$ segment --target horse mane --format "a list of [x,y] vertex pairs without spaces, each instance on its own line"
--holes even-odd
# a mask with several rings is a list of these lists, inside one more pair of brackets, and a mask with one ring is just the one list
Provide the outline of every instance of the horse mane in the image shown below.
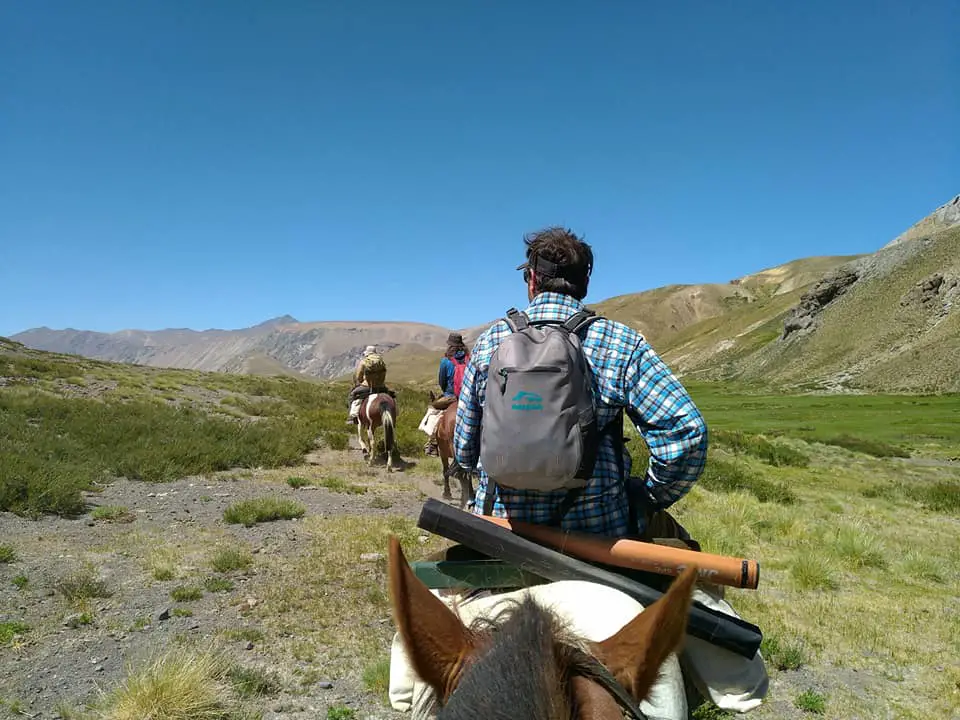
[[472,624],[471,631],[490,637],[489,644],[466,666],[453,693],[445,706],[437,711],[437,720],[458,720],[468,718],[503,720],[523,717],[550,720],[569,717],[569,694],[567,686],[571,668],[576,664],[576,651],[582,648],[582,643],[553,612],[543,607],[530,596],[520,600],[512,601],[493,618],[478,618]]

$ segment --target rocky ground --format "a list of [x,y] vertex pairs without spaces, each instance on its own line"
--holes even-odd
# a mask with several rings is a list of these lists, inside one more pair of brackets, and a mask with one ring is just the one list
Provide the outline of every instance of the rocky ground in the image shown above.
[[[0,512],[0,542],[16,549],[16,561],[0,565],[0,622],[22,622],[31,629],[0,649],[0,717],[5,710],[22,717],[53,718],[69,716],[68,708],[80,708],[120,682],[132,667],[140,666],[159,650],[198,639],[221,642],[238,664],[276,674],[281,689],[251,702],[267,718],[323,717],[328,707],[355,707],[360,717],[387,717],[395,715],[378,695],[366,690],[358,677],[320,677],[313,669],[309,685],[295,681],[277,649],[281,642],[258,624],[257,607],[277,579],[270,571],[296,561],[306,540],[305,524],[327,517],[347,515],[416,517],[426,495],[439,496],[439,488],[421,471],[387,474],[381,469],[369,471],[347,453],[317,452],[304,467],[222,474],[213,478],[194,477],[164,484],[119,480],[87,495],[91,512],[77,519],[46,517],[35,521]],[[205,556],[214,546],[248,547],[254,561],[248,570],[221,574],[235,586],[229,591],[207,592],[198,600],[178,603],[171,598],[172,589],[217,575],[206,566]],[[232,502],[267,495],[295,499],[307,508],[302,519],[267,522],[248,527],[224,523],[224,511]],[[64,595],[65,580],[86,567],[104,586],[103,596],[72,601]],[[339,468],[338,477],[356,476],[367,492],[342,492],[312,483],[330,477],[330,468]],[[115,521],[95,520],[94,510],[104,506],[126,507],[133,519]],[[159,581],[150,574],[163,560],[163,549],[175,567],[176,577]],[[310,484],[296,490],[284,479],[301,476]]]

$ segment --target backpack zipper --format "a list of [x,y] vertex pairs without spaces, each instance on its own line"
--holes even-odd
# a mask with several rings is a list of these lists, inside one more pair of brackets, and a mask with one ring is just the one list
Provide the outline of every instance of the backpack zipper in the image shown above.
[[[506,392],[508,373],[518,371],[519,368],[510,366],[502,368],[497,372],[500,378],[499,385],[502,394]],[[537,367],[524,370],[522,372],[531,372],[535,373],[548,372],[562,372],[562,368],[550,367]]]

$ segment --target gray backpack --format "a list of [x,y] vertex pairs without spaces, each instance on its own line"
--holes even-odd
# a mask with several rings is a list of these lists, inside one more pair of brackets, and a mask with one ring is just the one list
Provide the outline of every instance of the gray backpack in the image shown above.
[[480,447],[480,460],[487,475],[496,484],[509,489],[546,491],[582,489],[593,474],[600,436],[592,387],[592,372],[583,353],[579,332],[600,318],[590,311],[581,311],[562,324],[537,323],[532,326],[526,314],[511,308],[505,319],[511,330],[491,358],[485,396]]

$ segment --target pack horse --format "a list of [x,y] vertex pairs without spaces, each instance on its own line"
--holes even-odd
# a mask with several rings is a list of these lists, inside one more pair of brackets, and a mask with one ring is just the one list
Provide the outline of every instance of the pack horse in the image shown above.
[[[473,482],[473,473],[457,465],[454,460],[454,436],[458,402],[455,398],[452,403],[445,408],[440,418],[437,430],[438,449],[443,469],[443,499],[452,499],[450,484],[450,478],[455,477],[459,480],[461,488],[459,507],[463,509],[468,503],[472,504],[475,500],[475,492]],[[430,400],[434,400],[433,392]]]

